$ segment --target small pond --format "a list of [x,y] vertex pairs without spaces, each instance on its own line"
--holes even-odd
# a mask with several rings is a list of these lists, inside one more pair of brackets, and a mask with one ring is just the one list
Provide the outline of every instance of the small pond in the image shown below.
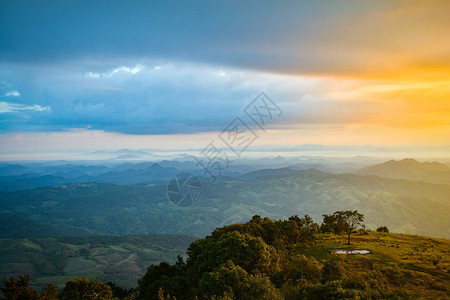
[[337,254],[343,254],[347,255],[352,254],[368,254],[371,252],[368,250],[363,250],[357,249],[359,250],[351,249],[334,249],[333,252]]

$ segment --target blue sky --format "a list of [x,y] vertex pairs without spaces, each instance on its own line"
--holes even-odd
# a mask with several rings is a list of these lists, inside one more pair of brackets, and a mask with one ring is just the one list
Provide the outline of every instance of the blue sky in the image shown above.
[[[270,124],[273,134],[265,141],[270,144],[365,144],[370,143],[445,144],[449,132],[448,115],[439,114],[448,108],[448,78],[443,77],[449,70],[449,4],[445,1],[340,1],[120,1],[0,1],[0,142],[12,152],[25,147],[17,140],[46,136],[47,149],[60,147],[61,137],[51,139],[51,132],[72,135],[81,131],[94,132],[117,141],[112,144],[119,147],[125,136],[184,135],[199,136],[220,131],[261,91],[265,91],[285,112],[282,119]],[[413,97],[419,93],[424,93],[435,101],[435,111]],[[385,137],[386,130],[393,133]]]

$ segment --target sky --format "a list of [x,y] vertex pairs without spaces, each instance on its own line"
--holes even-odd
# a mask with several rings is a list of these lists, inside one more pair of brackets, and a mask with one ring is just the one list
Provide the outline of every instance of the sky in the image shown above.
[[[397,147],[401,146],[436,149],[444,154],[450,151],[450,25],[450,2],[433,0],[421,1],[202,1],[0,1],[0,158],[37,158],[36,153],[79,152],[103,149],[201,149],[212,140],[220,141],[220,134],[238,116],[259,136],[251,145],[255,149],[281,149],[303,145]],[[267,122],[263,130],[245,114],[245,109],[263,91],[283,113]]]

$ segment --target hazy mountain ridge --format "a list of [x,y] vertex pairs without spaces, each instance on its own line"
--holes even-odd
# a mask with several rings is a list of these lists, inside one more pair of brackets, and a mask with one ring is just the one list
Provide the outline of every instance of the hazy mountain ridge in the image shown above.
[[[161,233],[172,233],[204,236],[216,227],[248,219],[253,215],[258,214],[274,218],[286,218],[294,214],[310,214],[315,220],[321,220],[321,215],[331,210],[357,209],[366,215],[366,223],[371,229],[380,226],[388,226],[392,231],[441,237],[450,237],[450,225],[447,217],[450,213],[450,186],[399,179],[391,179],[368,175],[342,174],[334,175],[315,170],[309,170],[279,175],[267,176],[267,171],[261,172],[264,176],[246,180],[235,179],[216,183],[203,182],[203,197],[193,207],[181,208],[176,206],[166,198],[166,185],[162,184],[143,186],[127,186],[101,183],[81,184],[40,188],[13,192],[0,192],[0,201],[3,213],[17,214],[43,224],[53,226],[64,225],[85,232],[90,235],[115,235]],[[11,228],[1,228],[4,237]]]
[[[49,170],[51,174],[33,173],[28,173],[16,175],[10,175],[0,176],[0,190],[9,191],[34,188],[46,186],[74,184],[94,182],[105,183],[123,184],[127,185],[145,183],[156,181],[167,180],[182,171],[172,167],[163,167],[156,163],[140,163],[138,164],[125,164],[116,166],[109,169],[100,165],[96,171],[84,172],[81,170],[86,168],[86,166],[77,166],[73,168],[70,165],[68,170],[64,172],[60,170],[64,167],[57,168],[57,172],[52,169]],[[90,169],[95,169],[95,166]]]
[[244,174],[238,177],[245,180],[249,180],[261,177],[272,176],[284,176],[291,175],[297,173],[297,171],[287,167],[283,168],[277,169],[263,169],[250,172]]
[[[118,184],[139,184],[165,180],[177,173],[188,172],[201,177],[205,173],[191,155],[186,155],[180,160],[172,160],[133,162],[125,161],[120,163],[113,160],[101,161],[84,161],[80,162],[70,161],[63,161],[24,163],[0,163],[0,190],[8,191],[34,188],[43,186],[97,182],[102,182]],[[248,178],[258,176],[257,174],[267,170],[266,172],[277,172],[270,169],[288,168],[294,170],[307,170],[313,168],[329,173],[339,173],[352,172],[373,161],[373,159],[357,157],[350,162],[344,159],[291,157],[287,158],[278,156],[273,158],[268,157],[255,159],[240,159],[236,161],[230,161],[229,168],[222,172],[222,176],[235,177],[243,176]],[[123,149],[115,152],[127,153],[131,150]],[[254,171],[256,175],[247,174]],[[160,166],[159,171],[155,170]]]
[[417,180],[442,184],[450,184],[450,167],[445,164],[437,162],[419,162],[413,159],[405,159],[398,161],[392,160],[376,165],[363,168],[358,172],[359,174],[374,175],[390,178],[398,178],[412,180]]

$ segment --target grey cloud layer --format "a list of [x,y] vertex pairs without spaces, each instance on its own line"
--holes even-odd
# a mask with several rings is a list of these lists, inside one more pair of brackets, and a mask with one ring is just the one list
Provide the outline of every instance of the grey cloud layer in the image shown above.
[[[291,73],[329,73],[364,72],[390,67],[379,62],[386,56],[391,56],[405,63],[419,63],[445,59],[448,66],[448,43],[442,40],[448,20],[449,2],[437,0],[405,2],[401,0],[387,1],[213,1],[109,1],[2,1],[0,5],[0,60],[17,62],[64,61],[89,57],[102,60],[108,58],[161,58],[224,64],[239,67]],[[427,50],[410,46],[418,42],[427,45]]]
[[[85,62],[48,66],[41,64],[27,67],[12,65],[4,66],[0,72],[1,78],[7,78],[8,88],[1,89],[0,104],[1,130],[6,132],[43,130],[52,131],[67,130],[73,128],[89,128],[121,133],[140,134],[186,133],[222,130],[233,118],[242,113],[242,109],[262,90],[270,89],[281,103],[299,99],[299,87],[278,76],[195,64],[167,63],[159,65],[154,63],[123,65],[113,67]],[[7,95],[11,89],[16,89],[19,96]],[[289,89],[276,91],[281,85]]]

